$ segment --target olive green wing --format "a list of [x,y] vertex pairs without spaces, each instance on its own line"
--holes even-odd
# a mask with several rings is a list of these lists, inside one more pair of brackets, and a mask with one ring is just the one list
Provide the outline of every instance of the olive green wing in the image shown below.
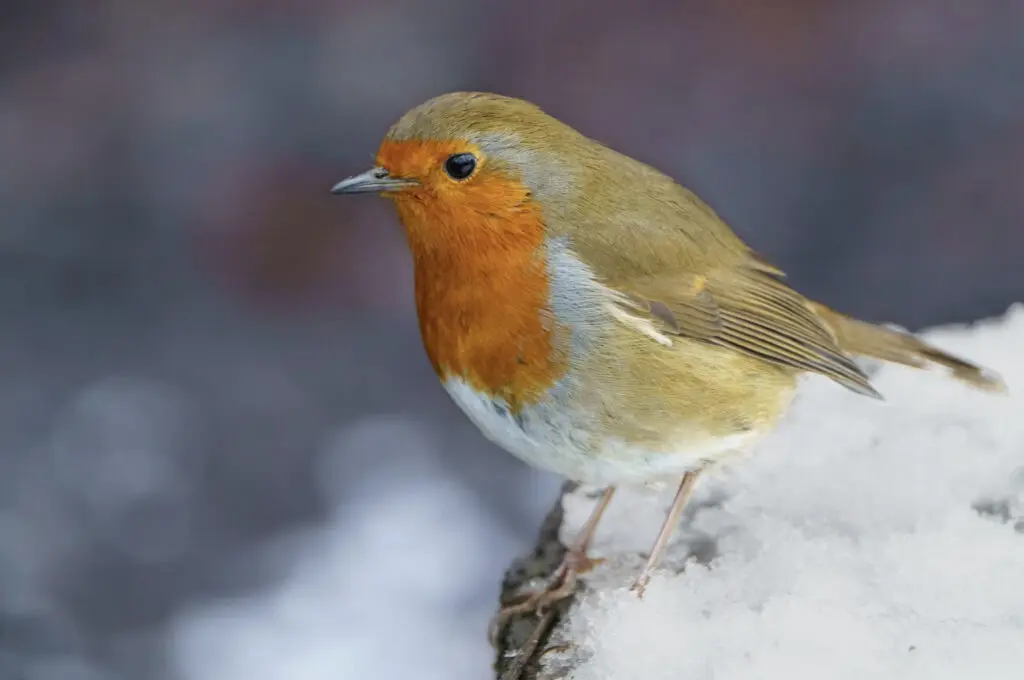
[[755,257],[749,257],[738,263],[720,264],[703,274],[677,272],[639,277],[614,282],[612,286],[620,295],[616,301],[617,316],[646,324],[662,342],[680,336],[735,350],[771,363],[823,375],[860,394],[881,398],[857,364],[840,349],[833,332],[805,298],[784,283],[782,271]]

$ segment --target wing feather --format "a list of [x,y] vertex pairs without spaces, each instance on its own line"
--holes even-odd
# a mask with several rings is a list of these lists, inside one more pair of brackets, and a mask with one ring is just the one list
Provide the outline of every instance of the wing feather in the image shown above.
[[731,266],[722,265],[704,275],[675,272],[667,275],[649,276],[622,282],[614,287],[622,294],[621,304],[651,323],[657,332],[669,337],[680,336],[739,351],[771,363],[823,375],[858,393],[879,397],[866,376],[853,360],[841,350],[831,329],[805,298],[782,282],[782,272],[761,260],[751,259]]

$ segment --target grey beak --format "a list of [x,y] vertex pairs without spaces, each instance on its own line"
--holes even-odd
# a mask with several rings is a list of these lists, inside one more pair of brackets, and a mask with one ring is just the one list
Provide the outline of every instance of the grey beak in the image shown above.
[[414,180],[390,177],[389,172],[384,168],[376,167],[362,173],[348,177],[337,183],[330,191],[334,194],[351,194],[395,191],[415,186],[419,183]]

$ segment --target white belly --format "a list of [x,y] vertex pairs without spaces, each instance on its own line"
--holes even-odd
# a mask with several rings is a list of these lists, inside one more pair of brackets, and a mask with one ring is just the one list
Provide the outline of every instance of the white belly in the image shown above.
[[652,451],[617,438],[600,436],[595,426],[596,420],[554,397],[544,403],[526,408],[517,416],[512,416],[502,403],[479,393],[462,380],[453,378],[444,383],[445,388],[456,403],[488,439],[532,466],[552,472],[581,483],[604,486],[626,483],[647,483],[674,480],[706,461],[713,461],[727,454],[745,450],[762,432],[750,432],[723,438],[690,439],[669,451]]

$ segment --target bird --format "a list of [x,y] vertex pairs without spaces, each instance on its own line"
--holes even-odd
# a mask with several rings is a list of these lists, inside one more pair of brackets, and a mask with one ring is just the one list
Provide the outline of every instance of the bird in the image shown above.
[[916,368],[941,367],[972,387],[999,393],[1007,389],[998,374],[936,348],[909,332],[852,318],[802,295],[789,285],[784,272],[741,240],[710,206],[665,173],[586,136],[526,100],[487,92],[453,92],[437,96],[409,110],[387,130],[371,168],[334,184],[333,194],[378,194],[394,203],[413,259],[415,303],[424,349],[445,390],[485,437],[532,466],[605,490],[546,586],[498,612],[497,624],[520,612],[540,611],[574,592],[578,575],[589,569],[588,546],[617,486],[673,483],[677,492],[632,590],[641,597],[699,480],[736,454],[745,455],[778,424],[792,402],[800,375],[820,375],[861,396],[882,398],[854,357],[866,357]]

